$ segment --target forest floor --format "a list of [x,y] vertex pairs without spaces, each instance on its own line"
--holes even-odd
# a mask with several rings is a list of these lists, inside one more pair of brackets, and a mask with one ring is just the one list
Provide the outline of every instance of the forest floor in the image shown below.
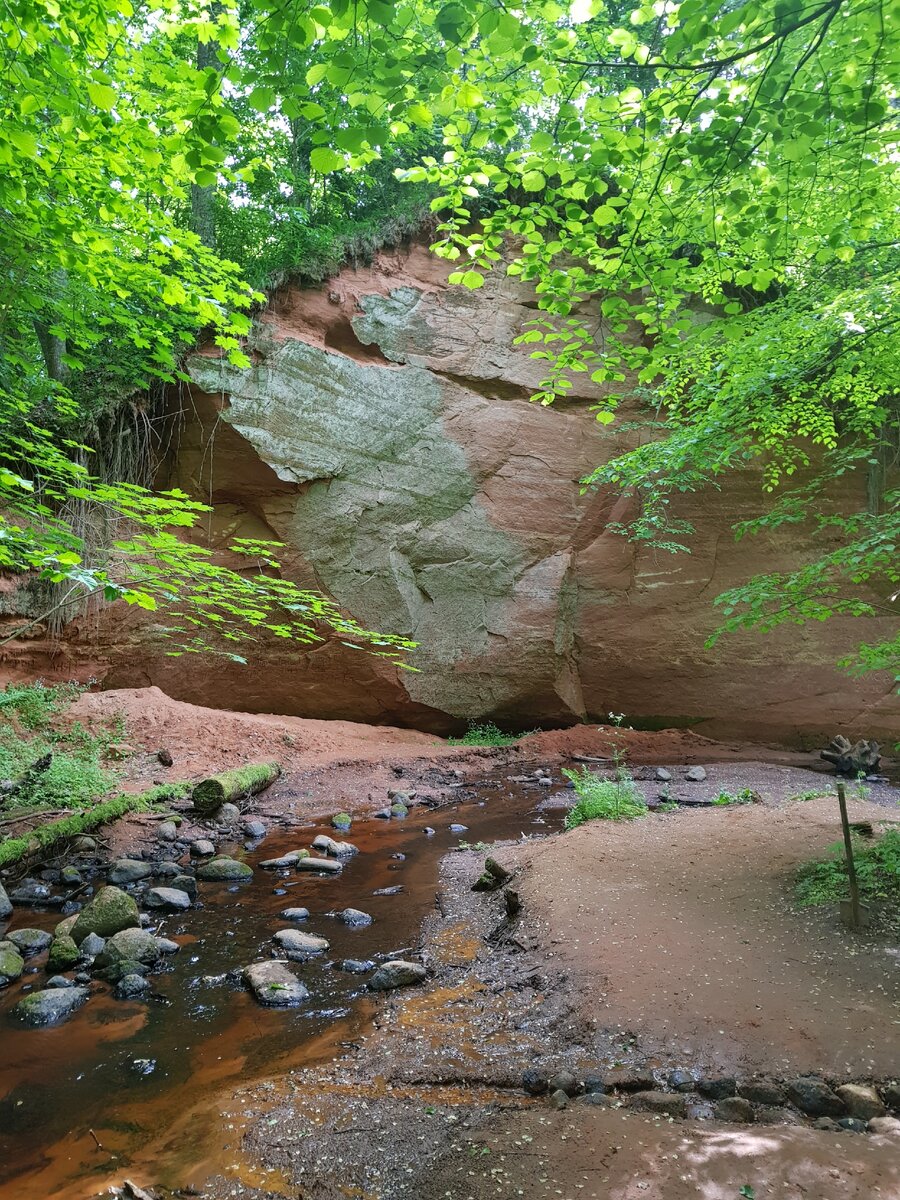
[[[541,838],[539,826],[489,850],[510,872],[523,909],[509,919],[501,893],[472,893],[486,850],[460,850],[442,859],[439,878],[418,883],[436,899],[413,953],[429,968],[426,984],[364,1001],[365,1017],[352,1037],[316,1060],[298,1044],[268,1074],[202,1094],[148,1145],[129,1173],[146,1187],[154,1184],[154,1163],[196,1141],[194,1191],[159,1191],[157,1195],[199,1195],[211,1200],[516,1200],[689,1200],[900,1200],[898,1135],[815,1129],[788,1106],[755,1111],[753,1124],[725,1123],[708,1110],[689,1120],[639,1110],[624,1091],[600,1106],[574,1096],[562,1112],[522,1090],[522,1071],[654,1074],[659,1087],[675,1069],[701,1077],[770,1075],[784,1082],[809,1071],[839,1082],[900,1077],[899,947],[882,930],[850,933],[833,908],[801,909],[792,898],[795,869],[840,839],[835,800],[795,798],[834,787],[832,778],[804,768],[813,758],[767,748],[715,743],[683,729],[651,733],[592,726],[533,734],[507,749],[452,746],[429,734],[337,722],[220,712],[175,702],[154,688],[82,696],[72,714],[86,723],[124,714],[131,754],[124,764],[127,787],[137,790],[168,779],[192,779],[249,761],[279,760],[285,772],[248,813],[287,835],[311,816],[347,810],[360,819],[362,858],[368,857],[372,810],[383,805],[389,787],[415,791],[434,806],[491,800],[490,786],[542,766],[560,783],[560,770],[583,758],[627,761],[646,796],[657,793],[656,764],[671,770],[674,797],[751,789],[763,803],[663,812],[629,823],[596,822]],[[876,783],[866,799],[851,796],[851,819],[879,825],[900,820],[900,788]],[[152,818],[137,815],[107,830],[107,857],[148,848],[156,835]],[[541,788],[536,779],[524,785],[548,819],[573,793]],[[228,1153],[205,1158],[200,1132],[212,1126],[231,1130]],[[684,768],[697,763],[708,771],[704,784],[686,784]],[[188,815],[179,837],[208,836]],[[165,747],[174,766],[162,769],[155,754]]]

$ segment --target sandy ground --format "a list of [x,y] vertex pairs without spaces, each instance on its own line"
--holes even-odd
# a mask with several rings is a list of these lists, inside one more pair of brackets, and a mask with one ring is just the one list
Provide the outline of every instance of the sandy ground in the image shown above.
[[[531,927],[547,950],[577,980],[582,1015],[599,1029],[635,1030],[646,1054],[678,1065],[679,1056],[707,1067],[734,1070],[819,1071],[848,1077],[900,1073],[900,956],[880,938],[853,935],[826,909],[797,909],[790,890],[796,868],[842,838],[835,801],[818,798],[777,809],[758,804],[654,817],[635,823],[593,822],[543,844],[506,856],[523,870],[519,889]],[[850,820],[900,823],[900,811],[851,800]]]

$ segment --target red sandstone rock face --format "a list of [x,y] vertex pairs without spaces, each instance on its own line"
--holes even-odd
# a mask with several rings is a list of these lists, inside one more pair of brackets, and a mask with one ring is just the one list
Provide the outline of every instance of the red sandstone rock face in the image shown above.
[[105,613],[72,624],[54,663],[42,638],[17,646],[7,665],[9,675],[95,673],[111,686],[157,685],[180,700],[235,709],[401,723],[442,730],[465,718],[486,717],[520,725],[567,723],[619,711],[638,721],[696,724],[703,732],[789,739],[799,731],[900,731],[900,704],[885,676],[856,683],[834,669],[834,660],[879,630],[849,621],[723,640],[710,652],[703,643],[715,625],[714,596],[757,572],[795,567],[811,549],[796,531],[735,544],[729,526],[761,508],[759,478],[751,472],[730,480],[726,490],[690,498],[684,513],[698,528],[690,556],[634,548],[608,528],[628,515],[628,502],[610,493],[580,495],[578,479],[637,435],[598,427],[589,409],[599,389],[575,375],[572,399],[550,410],[529,403],[543,368],[512,342],[533,314],[533,298],[523,284],[499,275],[475,294],[446,286],[447,266],[418,247],[382,255],[369,270],[348,270],[320,289],[287,289],[275,297],[254,335],[252,370],[233,372],[209,349],[194,356],[189,367],[195,382],[170,481],[215,505],[206,533],[220,550],[231,537],[274,537],[287,545],[281,559],[292,579],[325,590],[362,624],[415,637],[417,674],[402,672],[334,642],[306,652],[277,643],[263,647],[248,669],[219,659],[166,659],[163,643],[137,614]]

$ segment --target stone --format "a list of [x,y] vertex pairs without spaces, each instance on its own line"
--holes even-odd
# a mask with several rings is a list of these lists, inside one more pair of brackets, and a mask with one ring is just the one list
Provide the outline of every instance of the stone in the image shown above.
[[880,1089],[881,1097],[888,1108],[893,1109],[900,1110],[900,1082],[889,1082],[881,1085]]
[[47,905],[51,898],[52,889],[48,884],[37,880],[26,880],[9,895],[14,904],[32,907],[39,907]]
[[684,1095],[652,1090],[636,1092],[633,1096],[632,1103],[635,1107],[642,1110],[673,1117],[684,1117],[686,1113],[687,1101]]
[[192,903],[197,900],[198,894],[198,886],[195,877],[191,875],[179,875],[172,878],[170,885],[171,888],[185,892]]
[[800,1110],[810,1116],[819,1117],[835,1117],[845,1114],[845,1103],[821,1078],[814,1076],[801,1076],[787,1082],[787,1092],[789,1100]]
[[71,937],[63,935],[55,937],[50,947],[47,964],[47,970],[51,972],[56,973],[71,969],[77,964],[81,956],[79,948]]
[[707,771],[701,766],[693,766],[686,771],[685,778],[688,782],[704,782],[707,778]]
[[8,932],[5,939],[12,943],[25,959],[29,958],[41,953],[49,947],[53,939],[47,931],[31,928],[23,928]]
[[214,856],[216,852],[216,844],[209,839],[204,838],[195,840],[190,843],[189,852],[191,857],[196,858],[206,858]]
[[310,914],[308,909],[304,907],[292,907],[284,909],[280,912],[279,916],[284,919],[295,921],[304,921],[308,919]]
[[801,1118],[791,1110],[783,1107],[761,1106],[755,1110],[755,1124],[787,1124],[796,1125],[802,1123]]
[[900,1120],[892,1116],[871,1118],[868,1124],[868,1129],[871,1133],[887,1136],[900,1137]]
[[658,782],[671,782],[673,778],[672,773],[668,770],[659,766],[655,772],[655,777]]
[[584,1075],[583,1081],[584,1090],[589,1093],[605,1093],[609,1091],[607,1080],[604,1075],[593,1072],[589,1072]]
[[696,1090],[703,1096],[709,1099],[717,1100],[735,1096],[737,1089],[736,1082],[733,1077],[725,1076],[717,1076],[713,1077],[703,1077],[698,1081]]
[[63,975],[56,974],[48,978],[46,982],[46,988],[69,988],[75,986],[74,982]]
[[168,912],[185,911],[191,907],[191,898],[186,891],[173,887],[156,887],[149,890],[144,897],[144,901],[147,907],[155,910]]
[[140,974],[133,973],[124,975],[117,983],[115,989],[115,995],[121,999],[133,999],[147,994],[150,990],[149,981]]
[[548,1081],[548,1088],[551,1093],[558,1091],[562,1091],[569,1096],[574,1096],[582,1090],[580,1082],[572,1072],[563,1070],[550,1077]]
[[867,1122],[856,1117],[846,1116],[837,1119],[837,1124],[840,1128],[852,1133],[863,1133],[867,1132]]
[[196,871],[197,878],[207,881],[219,881],[248,880],[252,878],[253,874],[251,867],[247,864],[226,856],[222,856],[199,864]]
[[394,885],[392,886],[376,889],[372,892],[372,896],[392,896],[400,894],[405,890],[403,885]]
[[81,943],[79,949],[80,954],[84,959],[89,960],[93,959],[102,952],[106,944],[107,940],[94,933],[87,935]]
[[163,766],[168,768],[174,765],[174,758],[169,750],[165,748],[162,748],[157,751],[157,761]]
[[787,1089],[779,1080],[768,1076],[758,1076],[741,1082],[738,1086],[738,1094],[754,1103],[772,1106],[781,1106],[788,1102]]
[[323,937],[294,929],[278,930],[274,935],[274,939],[291,956],[307,957],[321,953],[329,949],[330,943]]
[[870,1086],[850,1083],[835,1087],[835,1094],[843,1101],[848,1117],[855,1118],[865,1121],[886,1115],[886,1107],[875,1089]]
[[7,943],[5,947],[0,950],[0,987],[4,987],[21,977],[24,969],[24,959],[15,948]]
[[102,937],[108,937],[124,929],[139,926],[140,916],[136,901],[133,897],[114,886],[102,887],[78,915],[71,932],[72,939],[79,945],[89,933],[95,933]]
[[390,806],[390,817],[398,819],[405,819],[408,814],[408,807],[404,804],[396,802]]
[[342,812],[334,815],[331,819],[331,823],[332,827],[341,832],[348,832],[352,825],[352,819],[350,815]]
[[173,861],[158,861],[153,863],[153,875],[158,878],[172,878],[178,875],[182,871],[177,863]]
[[89,992],[87,987],[75,986],[66,989],[56,988],[42,990],[31,994],[20,1000],[12,1012],[26,1025],[38,1027],[59,1024],[71,1017],[88,999]]
[[97,839],[88,835],[82,835],[75,839],[74,845],[74,849],[83,853],[89,853],[95,851],[98,847]]
[[176,953],[180,948],[180,944],[171,939],[159,937],[157,939],[157,949],[160,954],[169,954]]
[[95,960],[96,967],[105,968],[121,962],[138,962],[150,966],[158,959],[160,951],[159,940],[152,934],[142,929],[129,929],[121,931],[110,938]]
[[371,925],[374,922],[372,916],[356,908],[348,907],[338,914],[339,919],[346,925],[353,927],[362,927]]
[[552,1108],[560,1111],[565,1109],[568,1105],[569,1098],[566,1092],[560,1089],[552,1092],[549,1097],[549,1103]]
[[374,819],[386,820],[390,820],[391,814],[390,808],[383,808],[374,812],[372,815]]
[[320,853],[339,858],[346,857],[351,857],[359,853],[358,847],[351,843],[344,841],[337,841],[329,836],[322,834],[316,837],[312,843],[313,848]]
[[308,990],[303,984],[284,964],[274,960],[268,960],[249,965],[243,969],[242,976],[258,1002],[268,1007],[295,1007],[308,998],[309,994]]
[[696,1084],[693,1075],[687,1070],[677,1069],[670,1072],[667,1078],[667,1084],[672,1090],[685,1093],[694,1091]]
[[840,1127],[834,1119],[825,1116],[817,1118],[813,1122],[813,1128],[823,1131],[834,1132],[840,1132]]
[[420,984],[425,980],[427,973],[424,965],[403,960],[392,960],[382,964],[368,982],[369,989],[373,991],[386,991],[405,986]]
[[615,1090],[627,1093],[656,1090],[656,1081],[651,1070],[625,1067],[610,1072],[604,1076],[607,1090]]
[[312,856],[299,859],[296,865],[298,870],[303,871],[313,871],[328,874],[339,874],[343,869],[343,865],[340,861],[333,859],[325,859]]
[[108,873],[108,878],[111,884],[127,884],[134,883],[147,878],[153,873],[153,868],[151,863],[145,861],[130,859],[120,859],[111,866]]
[[743,1097],[735,1096],[730,1096],[718,1100],[713,1108],[716,1119],[727,1122],[742,1123],[752,1123],[754,1119],[754,1110],[752,1104]]
[[548,1079],[545,1073],[534,1069],[528,1069],[523,1072],[522,1081],[523,1090],[530,1095],[537,1096],[546,1093],[548,1089]]
[[269,870],[288,869],[295,866],[301,857],[300,851],[291,851],[281,856],[260,861],[259,865],[262,869]]
[[464,833],[468,831],[468,826],[457,823],[451,823],[449,827],[450,832],[456,835]]
[[5,920],[13,914],[13,905],[4,887],[0,883],[0,921]]
[[132,959],[123,959],[97,971],[98,976],[115,985],[128,975],[134,974],[143,976],[150,972],[151,965]]
[[241,814],[237,806],[231,803],[225,803],[216,811],[216,820],[221,824],[232,824],[240,819]]
[[362,960],[344,959],[336,964],[337,968],[345,972],[353,974],[365,974],[375,969],[375,963],[370,960]]
[[706,1100],[694,1101],[688,1099],[685,1111],[685,1115],[687,1119],[696,1120],[713,1120],[715,1115],[713,1105]]
[[81,872],[73,866],[64,866],[60,872],[60,882],[65,885],[71,887],[76,887],[81,885],[84,881]]
[[245,835],[249,838],[256,840],[264,838],[267,834],[267,826],[258,820],[245,820],[242,824],[242,828]]
[[159,840],[167,842],[173,842],[177,840],[178,834],[178,827],[173,821],[165,821],[160,823],[157,830],[157,836]]

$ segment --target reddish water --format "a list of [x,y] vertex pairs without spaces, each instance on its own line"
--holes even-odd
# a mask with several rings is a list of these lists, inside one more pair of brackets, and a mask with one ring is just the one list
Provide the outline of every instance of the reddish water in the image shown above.
[[[0,1200],[86,1200],[130,1174],[148,1186],[199,1187],[214,1172],[273,1187],[272,1176],[255,1177],[238,1152],[242,1114],[227,1112],[236,1085],[330,1058],[362,1033],[375,1007],[360,978],[329,967],[334,959],[375,957],[415,946],[423,917],[435,902],[438,860],[463,838],[471,843],[547,831],[532,812],[542,792],[505,783],[501,789],[485,788],[484,799],[433,812],[414,810],[405,822],[360,821],[349,836],[361,851],[336,878],[292,873],[282,879],[262,870],[234,892],[225,884],[200,884],[200,908],[161,920],[160,931],[183,946],[153,978],[154,1000],[116,1001],[107,985],[98,985],[87,1005],[62,1027],[44,1030],[23,1029],[8,1013],[26,984],[39,985],[45,974],[28,975],[0,995]],[[298,968],[312,995],[305,1007],[283,1011],[262,1008],[241,988],[201,981],[271,954],[273,933],[287,924],[277,914],[287,906],[307,906],[312,917],[299,927],[329,937],[330,953]],[[251,864],[309,844],[325,824],[269,838],[246,858]],[[376,918],[371,928],[351,929],[325,914],[348,906],[359,907]],[[54,928],[58,913],[17,910],[12,927]],[[374,889],[403,884],[401,895],[373,896]],[[451,821],[470,827],[461,837],[449,833]],[[141,1075],[135,1061],[154,1060],[151,1073]],[[547,813],[547,826],[558,826],[559,814]],[[433,838],[422,834],[425,824],[437,829]],[[286,895],[274,895],[274,888],[287,885]]]

